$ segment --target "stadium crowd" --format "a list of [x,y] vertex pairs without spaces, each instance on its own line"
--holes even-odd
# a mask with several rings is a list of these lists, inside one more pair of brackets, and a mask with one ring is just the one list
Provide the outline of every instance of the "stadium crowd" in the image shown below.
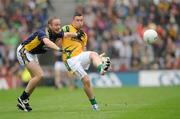
[[13,75],[18,72],[20,67],[19,66],[16,57],[16,49],[20,42],[25,39],[28,35],[38,28],[40,28],[46,24],[46,20],[48,19],[48,8],[49,8],[53,9],[51,5],[49,0],[0,0],[0,79],[10,79],[11,81],[12,75]]
[[[180,22],[180,2],[177,0],[76,0],[77,6],[75,12],[83,12],[85,20],[85,24],[84,29],[89,36],[87,50],[94,50],[100,53],[105,52],[112,60],[112,71],[136,71],[144,69],[180,69],[180,28],[179,30]],[[31,33],[38,28],[40,28],[45,25],[48,18],[48,10],[49,8],[53,9],[49,0],[0,0],[0,78],[7,77],[15,73],[19,67],[16,58],[16,48],[22,40],[26,38]],[[142,38],[144,30],[148,28],[156,29],[159,35],[159,39],[157,43],[153,45],[147,45],[143,42]]]
[[[83,12],[85,16],[85,20],[86,24],[85,29],[89,36],[89,41],[88,50],[95,50],[99,52],[105,52],[111,57],[112,61],[112,71],[133,71],[145,69],[180,69],[180,28],[179,30],[180,22],[180,2],[177,0],[85,0],[87,1],[78,0],[78,4],[75,12]],[[144,43],[142,39],[144,30],[148,28],[153,28],[158,32],[160,40],[155,44],[151,46]]]

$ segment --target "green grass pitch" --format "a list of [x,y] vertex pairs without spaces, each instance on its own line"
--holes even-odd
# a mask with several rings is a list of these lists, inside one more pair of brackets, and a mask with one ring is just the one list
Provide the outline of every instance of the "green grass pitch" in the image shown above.
[[143,88],[134,87],[112,88],[106,88],[94,89],[95,94],[101,110],[98,112],[93,111],[87,98],[83,91],[83,89],[79,89],[71,91],[65,88],[66,89],[55,90],[54,88],[42,87],[37,88],[33,94],[31,98],[31,104],[33,111],[28,113],[17,110],[16,106],[17,100],[17,96],[19,96],[24,89],[16,89],[7,91],[3,90],[0,91],[0,119],[180,119],[180,86],[175,87],[165,87]]

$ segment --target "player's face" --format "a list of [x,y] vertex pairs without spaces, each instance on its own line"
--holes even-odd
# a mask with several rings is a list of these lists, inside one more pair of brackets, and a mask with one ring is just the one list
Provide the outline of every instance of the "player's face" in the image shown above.
[[75,16],[73,20],[73,25],[78,29],[82,28],[84,23],[83,16]]
[[61,23],[60,19],[53,19],[49,27],[50,27],[53,32],[58,33],[59,33],[61,25]]

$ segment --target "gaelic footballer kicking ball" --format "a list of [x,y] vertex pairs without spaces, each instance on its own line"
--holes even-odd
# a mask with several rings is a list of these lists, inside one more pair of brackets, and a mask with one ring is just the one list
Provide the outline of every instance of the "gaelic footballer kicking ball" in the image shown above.
[[156,31],[152,29],[149,29],[145,31],[143,35],[143,39],[146,43],[151,44],[153,44],[157,39],[158,41],[158,35]]

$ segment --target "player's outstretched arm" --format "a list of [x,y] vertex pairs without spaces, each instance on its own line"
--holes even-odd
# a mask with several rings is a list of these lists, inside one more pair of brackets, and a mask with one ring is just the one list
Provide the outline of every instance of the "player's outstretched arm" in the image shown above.
[[43,38],[43,41],[46,46],[54,50],[59,51],[60,49],[58,46],[47,38]]
[[81,29],[80,31],[74,32],[64,32],[64,37],[78,37],[76,38],[81,39],[82,36],[84,36],[84,33]]

